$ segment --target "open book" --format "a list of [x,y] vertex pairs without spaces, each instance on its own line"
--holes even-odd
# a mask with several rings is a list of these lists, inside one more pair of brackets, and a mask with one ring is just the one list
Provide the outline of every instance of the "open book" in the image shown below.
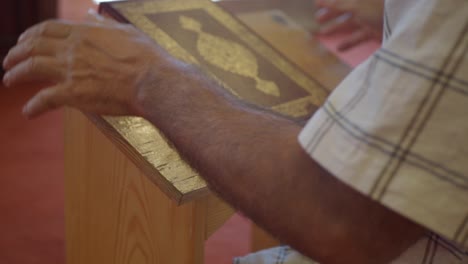
[[[100,6],[100,12],[119,21],[130,23],[144,32],[173,56],[181,60],[197,65],[230,92],[242,100],[273,110],[297,119],[307,119],[327,97],[328,90],[287,59],[235,17],[214,3],[208,0],[136,0],[105,3]],[[158,129],[141,117],[105,117],[88,115],[93,122],[126,153],[149,178],[173,199],[180,204],[208,193],[206,183],[183,159],[177,151]]]

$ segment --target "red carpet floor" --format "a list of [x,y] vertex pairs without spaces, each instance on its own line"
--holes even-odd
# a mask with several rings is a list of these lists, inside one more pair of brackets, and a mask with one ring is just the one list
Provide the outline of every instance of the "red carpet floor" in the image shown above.
[[0,107],[2,114],[2,120],[0,130],[0,235],[0,264],[54,264],[64,263],[64,227],[63,204],[63,152],[61,112],[56,112],[34,121],[26,121],[21,115],[21,106],[31,94],[31,91],[15,91],[6,89],[0,86]]

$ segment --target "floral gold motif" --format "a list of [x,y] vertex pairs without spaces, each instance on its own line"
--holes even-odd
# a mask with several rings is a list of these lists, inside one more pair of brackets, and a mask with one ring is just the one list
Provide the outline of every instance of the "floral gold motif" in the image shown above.
[[[308,114],[309,105],[321,105],[329,92],[286,60],[281,55],[243,25],[230,14],[208,0],[159,0],[157,1],[125,1],[112,3],[112,7],[119,11],[126,19],[151,37],[163,48],[178,59],[197,65],[201,64],[199,60],[166,32],[158,24],[153,22],[149,17],[153,15],[196,10],[202,10],[226,29],[240,39],[238,45],[244,45],[246,52],[239,49],[230,43],[228,45],[232,50],[228,52],[221,49],[217,56],[241,56],[235,54],[244,53],[241,57],[247,58],[249,65],[240,70],[236,70],[237,65],[227,65],[221,67],[227,67],[232,72],[252,78],[257,82],[258,74],[258,66],[251,65],[253,60],[248,58],[253,52],[278,70],[307,92],[305,97],[279,103],[278,105],[272,106],[272,110],[294,117],[301,117]],[[104,117],[104,123],[120,135],[119,143],[126,149],[130,149],[145,160],[145,165],[157,172],[149,176],[159,185],[164,185],[166,189],[170,189],[179,194],[170,196],[179,203],[184,203],[208,193],[207,185],[194,169],[188,165],[160,132],[160,131],[144,119],[135,117]],[[240,97],[233,88],[211,73],[206,72],[237,97]],[[201,55],[203,59],[215,65],[205,56]],[[257,73],[250,75],[245,68]],[[269,92],[274,96],[274,89],[268,88]],[[212,44],[208,51],[213,52],[214,48]],[[224,44],[215,44],[222,49]],[[198,28],[202,31],[201,24]],[[209,52],[205,50],[199,53]]]
[[257,89],[266,94],[278,97],[280,96],[280,91],[277,85],[273,82],[261,79],[259,76],[258,63],[256,57],[252,52],[242,45],[230,40],[204,32],[201,23],[194,19],[186,16],[180,16],[179,19],[181,26],[185,29],[197,33],[198,37],[197,42],[197,49],[200,55],[208,62],[226,71],[231,72],[246,77],[251,78],[255,80]]

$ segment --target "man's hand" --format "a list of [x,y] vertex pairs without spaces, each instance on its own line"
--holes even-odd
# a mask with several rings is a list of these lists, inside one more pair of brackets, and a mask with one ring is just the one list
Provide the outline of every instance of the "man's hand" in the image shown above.
[[25,105],[23,111],[25,116],[32,118],[52,109],[65,105],[72,106],[82,110],[100,114],[119,115],[141,115],[141,110],[136,102],[136,98],[141,88],[147,86],[151,73],[157,67],[163,53],[154,42],[132,26],[119,24],[95,15],[93,22],[88,23],[76,24],[60,21],[50,21],[34,26],[21,35],[16,46],[11,49],[3,62],[3,66],[6,71],[3,81],[6,86],[12,88],[34,87],[42,89]]
[[317,0],[316,4],[319,9],[316,14],[315,17],[318,23],[322,25],[322,26],[318,33],[325,35],[333,34],[337,32],[352,30],[353,34],[350,38],[339,44],[338,50],[346,50],[355,46],[369,39],[374,38],[380,39],[382,36],[383,18],[384,0]]

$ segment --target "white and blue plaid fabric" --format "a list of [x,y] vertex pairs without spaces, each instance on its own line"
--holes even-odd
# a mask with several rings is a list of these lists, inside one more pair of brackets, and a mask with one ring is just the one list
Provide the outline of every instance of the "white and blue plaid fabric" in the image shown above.
[[[385,10],[384,39],[382,47],[365,62],[357,68],[338,86],[318,112],[311,118],[299,137],[299,141],[310,156],[333,175],[363,194],[428,229],[428,234],[392,263],[399,264],[411,263],[436,264],[468,263],[468,49],[468,0],[387,0]],[[241,264],[297,264],[314,263],[287,247],[280,247],[234,260]]]

